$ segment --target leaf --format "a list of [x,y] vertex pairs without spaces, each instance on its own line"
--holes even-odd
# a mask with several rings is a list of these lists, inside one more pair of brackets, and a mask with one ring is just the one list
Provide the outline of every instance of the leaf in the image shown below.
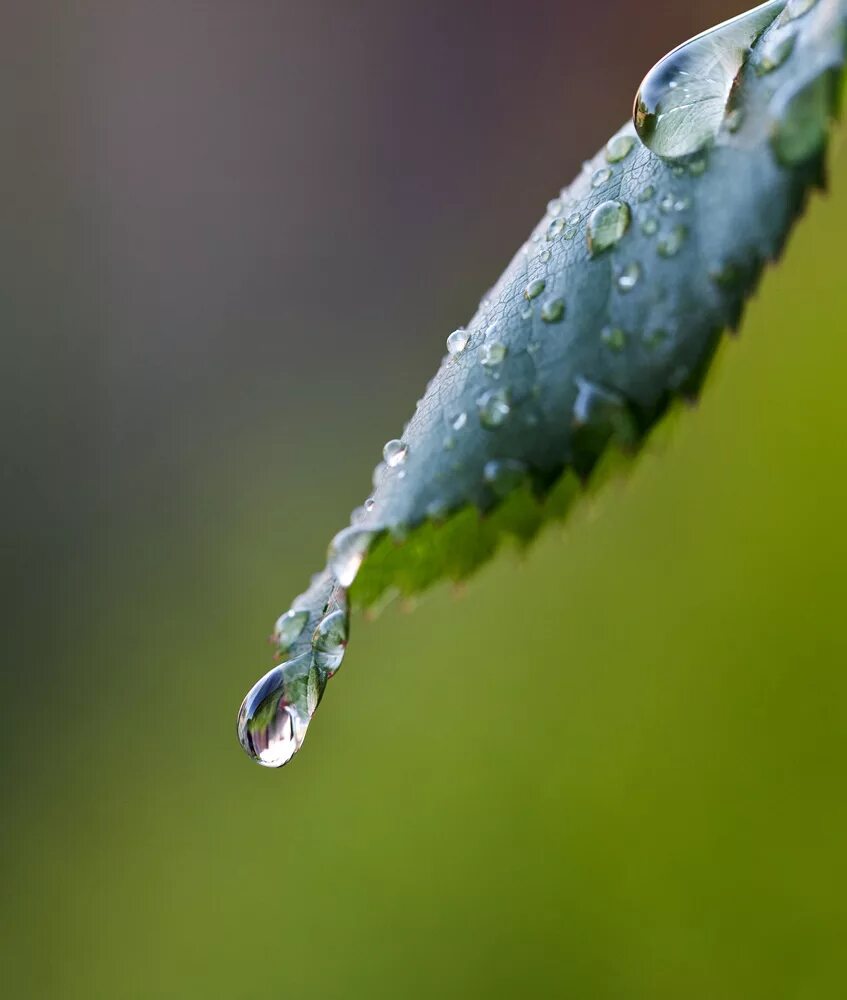
[[[293,661],[308,654],[319,659],[315,643],[327,614],[344,613],[346,643],[347,587],[353,605],[369,608],[392,593],[413,594],[442,579],[463,580],[491,556],[505,537],[526,545],[547,520],[563,518],[588,481],[595,485],[599,470],[633,453],[675,399],[696,397],[723,331],[735,328],[765,264],[776,259],[811,189],[822,185],[828,132],[840,94],[847,33],[847,0],[796,0],[757,7],[755,32],[738,48],[743,18],[713,31],[700,55],[699,39],[674,52],[643,84],[637,108],[639,133],[628,123],[558,196],[465,328],[450,335],[447,355],[399,440],[390,442],[374,475],[375,492],[332,543],[328,566],[292,607],[309,612],[299,637],[281,644],[280,655]],[[668,65],[709,57],[715,64],[685,71],[699,89],[689,102],[668,91]],[[244,719],[268,711],[255,701],[263,678],[241,706]],[[299,746],[314,707],[303,698],[293,707],[301,715]],[[342,647],[331,670],[318,665],[317,697],[340,662]],[[714,122],[712,142],[697,136]],[[639,139],[639,134],[666,154],[660,157]],[[675,143],[685,155],[667,157]],[[662,132],[662,113],[673,126]]]

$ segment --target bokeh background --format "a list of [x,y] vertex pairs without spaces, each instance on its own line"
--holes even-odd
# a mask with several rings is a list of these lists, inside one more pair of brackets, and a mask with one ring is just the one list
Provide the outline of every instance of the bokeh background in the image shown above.
[[294,764],[276,773],[251,765],[235,743],[234,716],[244,692],[269,665],[268,629],[323,561],[326,542],[365,495],[383,440],[396,435],[442,355],[445,335],[467,318],[552,196],[625,118],[640,77],[670,46],[739,10],[730,0],[671,5],[663,0],[556,2],[65,0],[53,3],[13,1],[4,8],[0,66],[4,105],[0,319],[5,350],[2,521],[8,642],[3,682],[3,977],[10,995],[31,997],[370,997],[815,998],[843,996],[846,897],[845,452],[847,158],[834,156],[830,184],[750,309],[742,338],[725,344],[702,401],[654,441],[632,475],[577,511],[565,530],[549,530],[525,558],[505,554],[459,596],[442,586],[409,614],[391,606],[376,623],[355,620],[352,645]]

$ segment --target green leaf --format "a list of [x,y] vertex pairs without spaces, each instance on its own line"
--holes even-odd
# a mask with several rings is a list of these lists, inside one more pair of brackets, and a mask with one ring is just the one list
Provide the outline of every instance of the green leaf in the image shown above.
[[[723,332],[734,329],[766,263],[775,261],[812,188],[822,185],[827,138],[841,88],[847,32],[847,0],[796,0],[757,9],[755,31],[738,52],[738,71],[721,82],[712,67],[688,74],[701,89],[689,102],[667,90],[667,66],[646,80],[639,95],[640,134],[665,152],[660,157],[640,140],[633,124],[627,124],[557,197],[464,329],[450,336],[448,353],[399,440],[390,442],[374,477],[375,493],[334,541],[328,567],[294,606],[310,610],[309,625],[287,653],[294,659],[310,651],[324,614],[339,607],[346,587],[354,606],[370,607],[394,592],[411,595],[442,579],[463,580],[491,556],[505,537],[526,545],[547,520],[563,518],[586,485],[632,454],[676,399],[696,397]],[[724,38],[736,46],[740,28],[719,28],[708,41]],[[702,58],[691,45],[672,58]],[[656,109],[674,126],[661,135],[662,120]],[[726,72],[735,49],[719,63]],[[674,144],[686,154],[667,158]],[[710,142],[700,140],[716,120]]]

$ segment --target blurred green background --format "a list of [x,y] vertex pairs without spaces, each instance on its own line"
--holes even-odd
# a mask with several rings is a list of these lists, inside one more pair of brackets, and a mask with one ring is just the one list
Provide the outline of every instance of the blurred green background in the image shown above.
[[525,558],[505,554],[459,595],[440,587],[409,615],[392,606],[373,624],[357,619],[344,668],[332,682],[299,758],[279,773],[251,765],[235,741],[235,714],[244,692],[271,663],[265,635],[322,560],[326,542],[364,495],[382,442],[397,433],[441,355],[445,334],[468,316],[553,194],[624,119],[642,73],[673,44],[738,10],[723,0],[672,10],[658,3],[264,3],[116,2],[12,5],[0,63],[11,97],[2,319],[7,349],[3,527],[10,639],[4,676],[2,965],[9,995],[33,997],[367,997],[818,998],[844,995],[847,678],[845,674],[845,441],[847,160],[834,156],[830,196],[819,198],[749,311],[742,338],[725,344],[701,402],[658,435],[631,475],[580,507],[565,530],[550,529]]

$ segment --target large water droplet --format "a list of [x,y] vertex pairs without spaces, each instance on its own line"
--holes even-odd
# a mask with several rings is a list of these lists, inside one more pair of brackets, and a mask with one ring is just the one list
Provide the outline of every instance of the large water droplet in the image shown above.
[[606,201],[596,207],[589,218],[587,230],[587,236],[589,252],[594,256],[615,245],[622,237],[629,226],[631,215],[629,207],[626,203],[617,201]]
[[470,336],[465,329],[460,328],[454,331],[448,336],[446,344],[449,354],[454,356],[460,354],[464,351],[468,344]]
[[303,631],[309,618],[309,611],[290,609],[282,615],[276,621],[272,638],[280,657],[285,655]]
[[408,446],[402,441],[398,439],[392,439],[385,444],[383,450],[383,457],[386,464],[389,468],[396,467],[405,461],[408,451]]
[[374,533],[366,529],[353,526],[344,529],[337,534],[330,543],[328,554],[328,567],[342,587],[349,587],[355,578],[374,537]]
[[309,722],[322,694],[323,684],[310,651],[283,665],[273,669],[257,682],[244,699],[238,714],[237,725],[238,738],[245,751],[262,766],[280,767],[289,761],[301,746],[306,734]]
[[734,81],[748,56],[751,46],[782,10],[786,0],[770,0],[755,8],[700,34],[672,51],[651,69],[642,83],[635,100],[634,125],[641,141],[657,155],[668,158],[679,158],[697,152],[717,136],[726,115]]
[[487,429],[495,429],[503,425],[508,418],[511,411],[509,393],[504,387],[484,392],[477,400],[477,406],[481,425]]
[[535,279],[527,285],[524,291],[525,298],[528,300],[532,300],[541,294],[544,290],[546,284],[544,279]]

